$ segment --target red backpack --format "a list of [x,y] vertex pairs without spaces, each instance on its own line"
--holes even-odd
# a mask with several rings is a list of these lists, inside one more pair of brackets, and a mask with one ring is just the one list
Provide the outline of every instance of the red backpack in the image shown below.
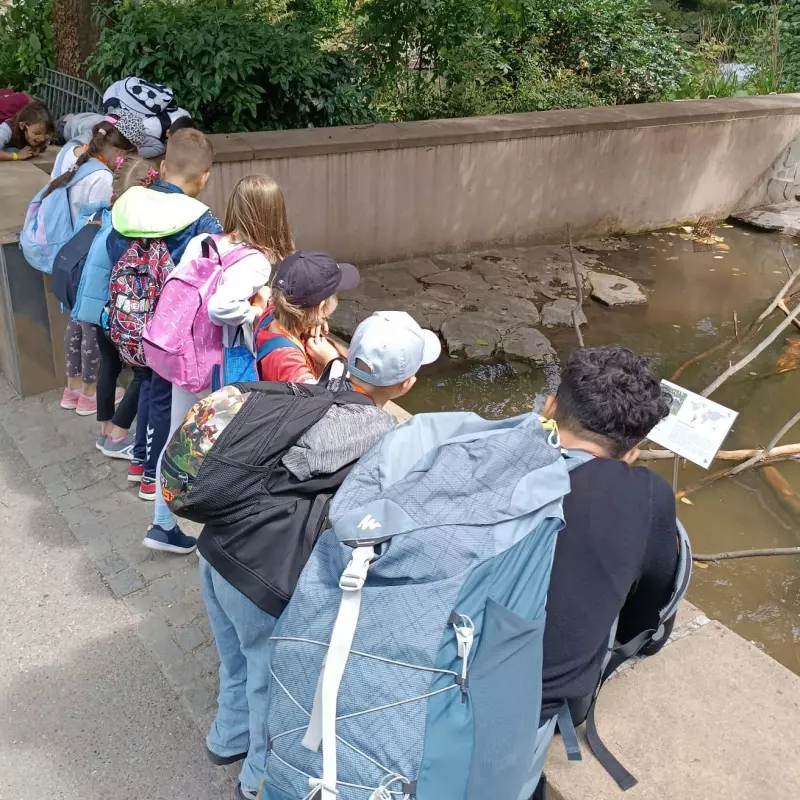
[[32,98],[24,92],[17,92],[9,88],[0,89],[0,123],[8,121],[10,119],[23,108],[32,102]]
[[110,338],[117,348],[123,361],[133,365],[146,366],[142,342],[143,331],[153,315],[163,286],[175,265],[163,239],[145,240],[140,239],[133,241],[111,272],[108,324]]

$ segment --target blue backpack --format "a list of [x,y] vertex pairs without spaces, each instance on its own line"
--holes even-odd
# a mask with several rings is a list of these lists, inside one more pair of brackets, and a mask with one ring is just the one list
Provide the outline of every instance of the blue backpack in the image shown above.
[[334,498],[329,515],[333,527],[322,534],[274,634],[270,661],[269,744],[262,794],[265,800],[391,800],[405,795],[423,800],[528,800],[538,782],[556,720],[537,731],[541,707],[542,646],[546,599],[557,532],[563,527],[562,499],[571,486],[556,431],[533,414],[491,422],[471,413],[420,414],[390,433],[360,460]]
[[[90,159],[73,172],[68,182],[44,197],[47,187],[39,191],[29,205],[20,235],[20,244],[25,258],[32,267],[46,273],[51,273],[57,252],[73,237],[76,220],[73,220],[69,202],[69,189],[76,183],[94,172],[109,169],[96,159]],[[61,149],[55,163],[55,171],[60,174],[64,157],[70,148],[77,146],[77,142],[70,142]]]
[[[556,429],[533,414],[492,422],[470,413],[420,414],[388,435],[361,459],[334,497],[330,512],[331,528],[322,533],[271,640],[267,759],[262,792],[263,800],[401,800],[527,800],[537,787],[554,732],[559,728],[570,760],[582,757],[567,703],[539,728],[545,606],[557,533],[563,525],[562,499],[569,491],[569,471],[592,456],[561,450]],[[662,624],[622,652],[609,637],[609,654],[599,684],[625,659],[664,633]],[[691,556],[681,539],[681,561],[675,594],[660,621],[672,614],[687,584]]]
[[88,252],[78,287],[76,301],[72,311],[71,319],[99,325],[105,307],[109,301],[109,289],[110,277],[113,265],[107,253],[106,243],[112,228],[110,209],[106,206],[101,213],[99,229]]

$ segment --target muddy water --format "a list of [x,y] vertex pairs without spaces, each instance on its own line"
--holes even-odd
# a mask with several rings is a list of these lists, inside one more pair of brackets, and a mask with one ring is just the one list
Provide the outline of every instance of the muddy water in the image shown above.
[[[667,377],[689,357],[732,335],[734,310],[743,327],[765,308],[787,276],[781,244],[795,267],[800,265],[800,249],[792,240],[737,228],[720,228],[730,252],[695,252],[692,243],[665,233],[630,237],[634,249],[602,255],[606,267],[632,278],[651,291],[647,307],[610,310],[592,302],[585,307],[589,323],[584,335],[588,345],[622,343],[653,358],[660,375]],[[800,556],[727,561],[696,571],[688,597],[712,618],[717,618],[800,675]],[[693,506],[679,504],[678,513],[690,533],[696,553],[800,545],[800,519],[781,506],[758,470],[753,470],[735,479],[724,479],[692,495]],[[427,410],[474,410],[490,418],[528,412],[537,393],[544,391],[548,379],[537,369],[519,374],[506,364],[474,365],[443,358],[429,369],[403,403],[412,413]],[[739,411],[738,419],[723,448],[729,449],[762,445],[797,411],[800,394],[800,370],[776,376],[771,374],[787,343],[784,337],[714,394],[714,399]],[[699,392],[727,366],[726,354],[708,359],[686,371],[677,382]],[[776,466],[791,487],[800,495],[800,463],[783,463]],[[550,336],[563,360],[574,346],[574,332],[566,329]],[[688,485],[706,473],[690,465],[680,475],[679,486]],[[800,442],[800,425],[783,439],[783,443]],[[654,467],[671,480],[670,461]]]

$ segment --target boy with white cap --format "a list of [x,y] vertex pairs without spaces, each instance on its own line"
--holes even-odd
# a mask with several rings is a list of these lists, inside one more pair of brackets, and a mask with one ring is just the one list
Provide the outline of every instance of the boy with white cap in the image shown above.
[[[208,759],[220,766],[244,761],[235,794],[236,800],[255,800],[268,747],[264,738],[268,673],[264,668],[278,611],[255,592],[253,576],[268,584],[280,561],[267,545],[240,550],[230,545],[245,534],[252,541],[269,541],[269,536],[259,536],[264,530],[259,516],[237,522],[238,529],[205,527],[199,539],[201,588],[220,657],[221,681],[217,714],[206,741]],[[352,338],[347,365],[348,379],[342,386],[344,367],[341,361],[331,363],[319,380],[333,391],[354,390],[368,396],[375,404],[353,403],[334,405],[283,454],[281,464],[292,476],[292,480],[326,482],[321,476],[337,475],[336,487],[342,482],[350,466],[396,425],[396,419],[383,407],[408,392],[416,382],[416,374],[422,365],[436,361],[442,349],[436,334],[421,328],[407,312],[381,311],[360,323]]]

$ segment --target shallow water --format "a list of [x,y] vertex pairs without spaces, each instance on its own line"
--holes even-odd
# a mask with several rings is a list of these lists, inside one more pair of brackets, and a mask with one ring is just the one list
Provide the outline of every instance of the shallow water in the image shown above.
[[[730,252],[695,252],[693,243],[667,233],[629,237],[634,249],[601,255],[606,267],[636,280],[652,292],[646,307],[610,310],[592,301],[585,306],[589,325],[583,330],[587,345],[622,343],[653,358],[659,375],[667,377],[688,358],[733,335],[733,315],[736,310],[741,330],[763,311],[788,276],[781,245],[793,267],[800,266],[800,250],[794,240],[738,228],[718,228]],[[733,560],[695,570],[689,599],[800,675],[800,556]],[[752,470],[735,479],[724,479],[691,495],[693,505],[678,504],[678,512],[691,537],[695,551],[705,553],[744,549],[795,546],[800,545],[800,519],[781,506],[758,470]],[[401,402],[411,413],[429,410],[474,410],[488,417],[510,416],[530,410],[535,396],[546,389],[547,377],[537,369],[518,374],[506,364],[475,365],[444,358],[424,371],[414,391]],[[740,412],[724,448],[762,447],[797,410],[800,393],[800,370],[773,376],[776,361],[788,343],[783,335],[775,344],[713,394],[713,399]],[[677,382],[695,391],[700,391],[728,366],[727,350],[688,369]],[[560,330],[548,334],[563,361],[575,345],[574,331]],[[776,468],[800,496],[800,463],[780,463]],[[706,473],[690,464],[680,473],[679,486],[688,485]],[[800,424],[781,443],[800,442]],[[654,466],[671,481],[671,461]],[[784,318],[776,311],[765,332]],[[761,337],[757,337],[735,357],[742,357]],[[715,462],[711,470],[722,469],[727,462]],[[796,328],[789,328],[786,336],[800,335]]]

